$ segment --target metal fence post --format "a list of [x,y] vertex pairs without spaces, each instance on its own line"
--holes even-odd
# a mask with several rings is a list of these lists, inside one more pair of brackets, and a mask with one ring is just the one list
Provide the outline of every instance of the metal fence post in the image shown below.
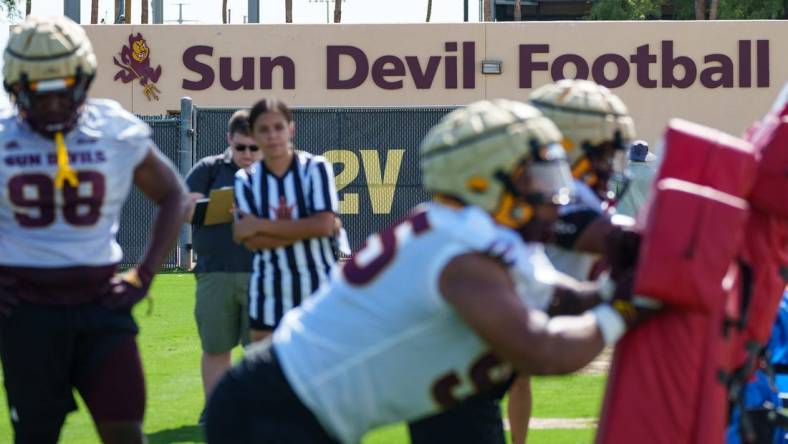
[[[194,109],[191,97],[182,97],[180,105],[180,139],[178,153],[178,166],[181,176],[185,177],[192,167],[192,156],[194,137],[193,118]],[[182,269],[187,270],[191,268],[192,246],[191,234],[192,230],[190,224],[183,224],[180,232],[177,250],[177,257],[178,267]]]

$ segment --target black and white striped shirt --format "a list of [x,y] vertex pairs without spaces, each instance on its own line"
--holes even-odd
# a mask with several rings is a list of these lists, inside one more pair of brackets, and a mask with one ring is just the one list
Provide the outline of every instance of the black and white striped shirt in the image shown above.
[[[247,171],[239,169],[235,182],[235,195],[236,205],[240,210],[267,219],[277,219],[277,213],[289,212],[291,219],[304,218],[323,211],[338,212],[338,201],[332,166],[324,157],[296,151],[290,167],[282,177],[278,177],[267,168],[264,161],[258,162]],[[337,261],[333,246],[333,238],[321,237],[300,240],[289,246],[272,249],[259,250],[254,254],[253,275],[250,282],[250,302],[249,311],[253,319],[262,319],[268,325],[275,326],[286,311],[301,304],[302,300],[315,292],[322,283],[327,281],[330,273]]]

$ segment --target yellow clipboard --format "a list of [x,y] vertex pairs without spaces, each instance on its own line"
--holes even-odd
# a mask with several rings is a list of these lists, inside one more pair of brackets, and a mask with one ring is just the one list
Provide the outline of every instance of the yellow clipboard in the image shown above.
[[194,215],[192,221],[192,225],[212,225],[228,223],[232,222],[233,217],[230,211],[234,202],[234,191],[232,187],[226,187],[212,190],[207,198],[204,198],[197,201]]

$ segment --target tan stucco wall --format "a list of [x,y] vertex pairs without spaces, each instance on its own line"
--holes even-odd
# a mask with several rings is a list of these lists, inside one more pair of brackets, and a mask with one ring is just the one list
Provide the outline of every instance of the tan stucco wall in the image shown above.
[[[247,106],[265,95],[279,96],[292,106],[408,106],[465,104],[477,99],[503,97],[526,99],[531,89],[520,85],[519,45],[549,44],[549,53],[534,54],[533,61],[553,64],[558,56],[569,53],[580,55],[591,68],[595,59],[605,53],[619,54],[627,63],[638,47],[646,45],[657,60],[649,68],[650,79],[658,81],[656,88],[645,88],[638,83],[636,63],[628,63],[629,77],[623,85],[613,88],[631,108],[641,137],[654,142],[669,117],[682,117],[738,134],[763,113],[788,77],[788,21],[717,21],[713,22],[570,22],[374,25],[94,25],[85,26],[99,58],[99,71],[92,93],[98,97],[112,97],[137,114],[157,114],[179,109],[180,96],[191,96],[199,106]],[[371,75],[357,87],[350,89],[328,89],[327,46],[350,45],[363,51],[371,66],[381,56],[392,55],[403,61],[405,76],[386,76],[387,81],[403,80],[402,88],[387,90],[377,85]],[[140,32],[149,45],[151,65],[163,67],[157,87],[161,92],[158,101],[146,99],[138,82],[124,84],[112,78],[119,69],[112,63],[131,33]],[[689,88],[662,87],[662,41],[672,41],[674,57],[688,56],[697,67],[697,78]],[[184,51],[195,45],[213,46],[213,56],[198,56],[196,60],[212,67],[216,77],[210,88],[198,91],[182,89],[184,79],[196,82],[201,76],[184,66]],[[219,57],[230,57],[234,79],[240,77],[241,57],[254,57],[255,77],[252,90],[227,91],[219,82]],[[258,58],[285,56],[293,60],[295,89],[283,89],[281,69],[274,69],[272,89],[259,89]],[[732,63],[732,87],[709,88],[701,84],[699,77],[704,68],[721,66],[718,62],[703,63],[709,54],[724,54]],[[439,58],[434,80],[429,88],[417,89],[404,57],[414,55],[423,71],[430,56]],[[751,86],[741,86],[739,40],[751,49],[750,66]],[[480,66],[483,59],[502,60],[502,75],[481,75]],[[457,88],[446,88],[446,66],[451,57],[457,57]],[[346,55],[339,63],[340,78],[349,78],[355,66]],[[469,61],[474,65],[473,88],[463,84],[463,65]],[[533,72],[533,87],[552,81],[549,70]],[[463,42],[473,42],[475,53],[472,59],[463,56]],[[611,80],[617,73],[612,62],[605,70]],[[457,42],[458,50],[446,52],[445,42]],[[574,68],[567,66],[564,74],[574,77]],[[675,77],[683,78],[683,69],[675,68]],[[763,76],[768,67],[768,83]]]

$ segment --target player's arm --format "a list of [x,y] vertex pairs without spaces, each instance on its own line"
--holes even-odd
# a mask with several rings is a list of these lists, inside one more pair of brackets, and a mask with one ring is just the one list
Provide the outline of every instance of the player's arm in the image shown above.
[[605,345],[615,342],[627,327],[623,318],[609,305],[604,304],[579,316],[562,316],[548,319],[544,313],[530,310],[518,298],[508,272],[500,262],[481,254],[466,254],[455,258],[444,268],[439,281],[440,291],[444,298],[457,312],[492,348],[497,355],[511,363],[520,372],[526,374],[558,374],[567,373],[580,369],[593,359]]
[[602,285],[594,282],[583,282],[577,281],[571,277],[559,273],[559,279],[555,286],[555,290],[549,305],[546,310],[549,316],[568,315],[577,315],[598,305],[604,301],[611,298],[604,292],[610,291],[607,287],[609,283],[606,279]]
[[293,240],[269,236],[262,234],[256,234],[243,240],[243,244],[245,248],[251,251],[284,247],[294,244]]
[[134,171],[134,183],[144,194],[158,206],[158,211],[153,224],[146,251],[139,268],[153,273],[159,268],[176,241],[182,222],[186,218],[188,209],[188,200],[184,186],[173,166],[156,148],[152,148]]
[[261,234],[293,241],[310,238],[331,236],[335,229],[335,214],[330,211],[323,211],[304,218],[294,219],[279,219],[275,220],[259,218],[251,214],[244,214],[234,222],[234,235],[237,240],[243,240],[256,234]]

